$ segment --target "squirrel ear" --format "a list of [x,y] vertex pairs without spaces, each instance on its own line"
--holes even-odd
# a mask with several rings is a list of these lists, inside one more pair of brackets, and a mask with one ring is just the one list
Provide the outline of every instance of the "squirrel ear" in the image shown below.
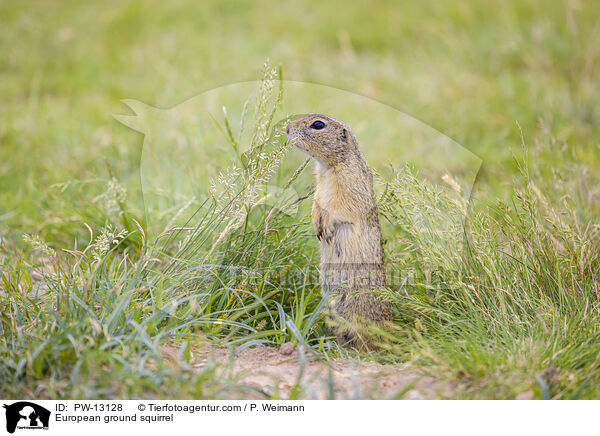
[[341,136],[343,141],[346,142],[347,142],[347,133],[346,129],[343,129]]

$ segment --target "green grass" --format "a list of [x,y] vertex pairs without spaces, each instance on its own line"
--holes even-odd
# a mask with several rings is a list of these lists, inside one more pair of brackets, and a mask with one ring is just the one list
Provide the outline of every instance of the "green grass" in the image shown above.
[[[350,8],[337,2],[307,4],[212,2],[112,2],[108,5],[34,2],[26,8],[11,0],[0,3],[0,68],[0,396],[33,398],[174,397],[202,398],[244,396],[245,388],[212,360],[199,371],[190,364],[194,349],[208,352],[210,346],[299,343],[323,358],[351,353],[338,347],[323,328],[318,282],[308,276],[316,270],[318,248],[309,222],[311,167],[293,174],[304,158],[290,150],[281,166],[282,137],[254,141],[252,132],[262,131],[260,116],[273,116],[273,125],[290,114],[278,107],[277,86],[257,115],[250,109],[240,146],[235,145],[240,108],[229,108],[233,137],[218,112],[204,153],[238,158],[243,174],[213,199],[201,183],[195,201],[185,196],[148,212],[141,171],[143,136],[115,121],[113,114],[127,112],[120,100],[133,99],[166,109],[205,91],[234,82],[258,79],[266,56],[282,68],[285,79],[324,84],[370,97],[420,119],[481,157],[482,163],[463,235],[464,203],[452,190],[444,190],[408,168],[397,168],[399,179],[380,180],[380,203],[389,269],[406,280],[395,281],[396,325],[388,351],[364,357],[392,363],[409,361],[442,380],[457,380],[463,388],[455,395],[466,398],[512,398],[531,389],[538,398],[598,398],[599,374],[599,211],[598,190],[600,99],[596,79],[600,58],[600,35],[596,29],[600,8],[593,3],[531,2],[432,2],[428,5],[361,2]],[[297,204],[253,206],[259,193],[265,194],[265,180],[294,187],[302,200]],[[175,361],[164,361],[162,351],[167,344],[178,349]],[[193,215],[191,230],[170,230]],[[388,157],[370,150],[373,165]],[[282,213],[298,205],[298,212]]]

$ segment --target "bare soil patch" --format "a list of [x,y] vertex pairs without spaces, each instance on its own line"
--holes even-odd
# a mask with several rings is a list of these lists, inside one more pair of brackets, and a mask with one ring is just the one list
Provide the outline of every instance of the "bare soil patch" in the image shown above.
[[[435,399],[449,398],[453,392],[455,394],[458,387],[455,383],[442,382],[424,374],[417,369],[407,364],[399,365],[385,365],[372,362],[338,358],[329,362],[312,358],[308,356],[302,358],[298,350],[290,343],[277,347],[259,346],[243,350],[232,358],[228,350],[216,349],[215,356],[218,362],[232,364],[231,369],[240,382],[264,392],[269,395],[275,394],[282,398],[288,398],[300,387],[300,399]],[[247,398],[254,397],[251,393]]]

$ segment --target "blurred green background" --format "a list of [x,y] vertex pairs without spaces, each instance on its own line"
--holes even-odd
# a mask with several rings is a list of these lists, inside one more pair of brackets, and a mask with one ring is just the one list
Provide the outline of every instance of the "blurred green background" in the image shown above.
[[485,198],[502,197],[514,172],[512,153],[520,153],[521,131],[527,147],[541,141],[572,152],[597,169],[600,113],[598,78],[600,55],[600,3],[577,1],[447,1],[407,2],[387,1],[273,2],[107,1],[103,2],[41,1],[0,1],[0,236],[10,237],[25,232],[38,233],[54,244],[72,244],[73,238],[87,235],[83,222],[102,227],[105,217],[98,200],[112,174],[127,187],[129,200],[141,207],[139,170],[142,136],[114,120],[114,113],[128,113],[120,99],[136,99],[158,107],[170,107],[204,91],[235,82],[258,79],[265,59],[282,66],[284,79],[322,84],[370,97],[405,112],[454,139],[484,159],[475,194]]
[[[187,120],[197,129],[196,109],[207,91],[234,83],[260,80],[266,59],[282,69],[284,79],[339,89],[368,115],[368,124],[349,106],[340,112],[359,134],[377,137],[373,129],[402,112],[441,132],[480,157],[483,163],[473,191],[476,200],[468,221],[470,246],[463,257],[454,256],[444,243],[424,232],[422,216],[452,218],[457,205],[408,175],[397,184],[397,198],[380,201],[380,209],[397,229],[385,246],[389,264],[415,274],[406,294],[399,291],[394,350],[381,359],[432,368],[437,377],[460,381],[467,391],[451,394],[457,398],[514,398],[523,393],[536,398],[597,398],[600,333],[598,317],[599,214],[600,116],[600,3],[592,1],[362,1],[358,2],[124,1],[0,1],[0,297],[0,356],[0,396],[62,398],[139,397],[145,395],[209,398],[231,384],[208,365],[199,373],[189,366],[205,336],[213,343],[281,345],[285,341],[312,341],[323,355],[340,356],[321,329],[319,289],[288,268],[312,268],[317,242],[312,236],[308,211],[277,223],[282,232],[273,231],[270,212],[243,203],[229,222],[216,213],[187,246],[168,236],[178,263],[155,266],[153,247],[145,238],[152,229],[145,220],[140,171],[144,136],[116,120],[113,114],[134,114],[121,100],[138,101],[157,108],[188,107]],[[171,159],[175,185],[197,189],[197,178],[216,174],[219,168],[192,164],[187,178],[175,159],[186,154],[156,153]],[[241,282],[237,269],[283,271],[295,280],[263,286],[263,277]],[[162,220],[175,222],[186,196],[175,205],[154,208]],[[215,157],[228,142],[214,130],[206,156]],[[173,366],[162,358],[164,346],[177,344],[180,362]],[[288,174],[305,157],[296,149],[279,169]],[[390,151],[370,146],[369,162],[388,160]],[[358,95],[387,105],[385,111],[371,110]],[[220,272],[205,260],[213,255],[224,267]],[[186,132],[192,145],[199,144],[192,128]],[[414,151],[428,156],[422,140]],[[296,92],[308,101],[320,94]],[[228,113],[238,120],[240,104]],[[284,110],[298,103],[284,100]],[[125,241],[116,232],[130,231]]]

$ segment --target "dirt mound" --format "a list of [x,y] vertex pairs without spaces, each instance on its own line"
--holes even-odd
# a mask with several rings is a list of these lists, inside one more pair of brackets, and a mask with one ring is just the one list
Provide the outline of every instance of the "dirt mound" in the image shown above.
[[442,383],[429,376],[424,375],[409,365],[384,365],[372,362],[344,359],[336,359],[328,362],[301,355],[289,342],[278,348],[262,346],[246,349],[232,357],[229,351],[222,349],[215,350],[216,360],[222,363],[230,362],[234,373],[240,382],[256,388],[270,395],[274,394],[282,398],[296,397],[295,393],[299,392],[298,399],[392,399],[396,398],[413,399],[435,399],[448,398],[451,391],[456,391],[447,383]]

